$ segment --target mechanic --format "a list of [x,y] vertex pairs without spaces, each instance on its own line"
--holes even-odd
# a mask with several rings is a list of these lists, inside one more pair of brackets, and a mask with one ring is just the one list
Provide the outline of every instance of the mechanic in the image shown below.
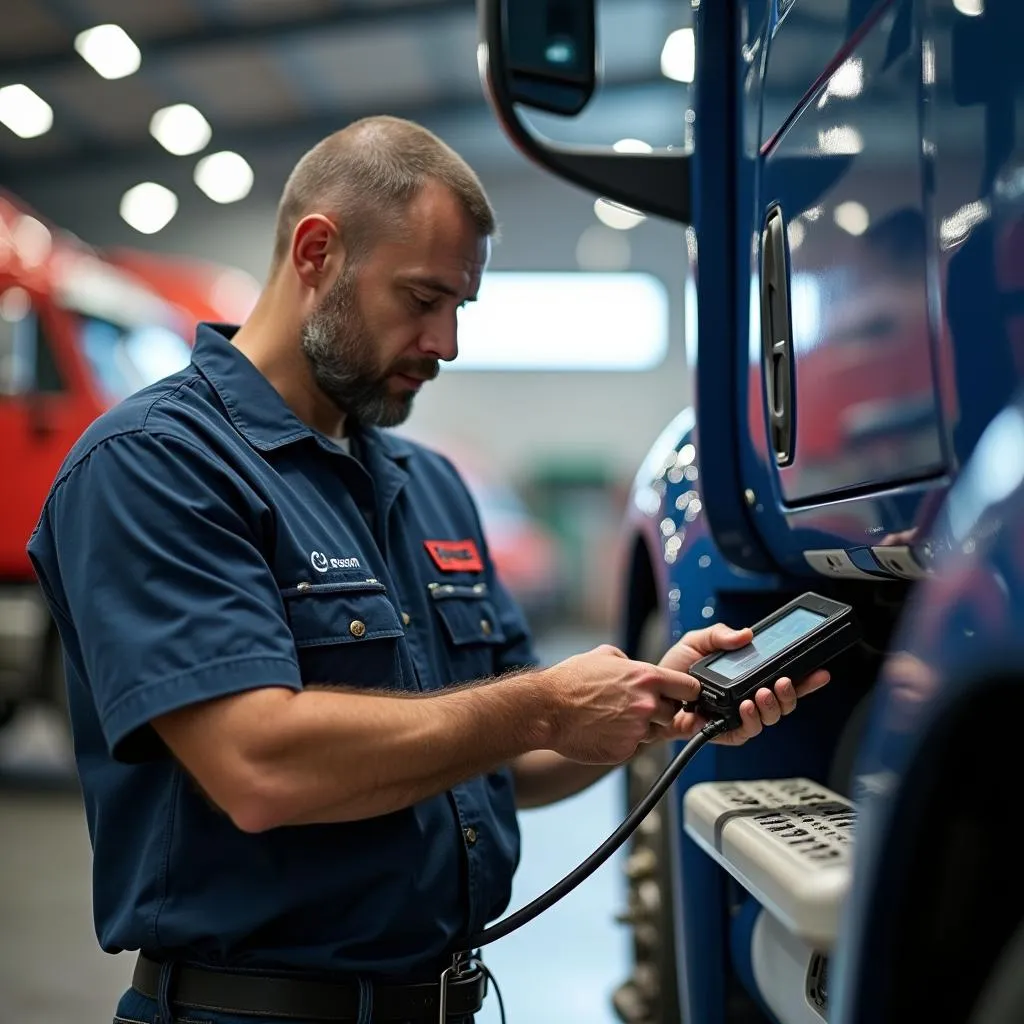
[[[28,548],[62,638],[77,763],[94,857],[94,916],[104,951],[140,950],[132,985],[117,1006],[117,1021],[436,1021],[439,976],[461,941],[504,911],[520,851],[515,807],[538,806],[576,793],[648,742],[692,735],[703,723],[678,705],[699,693],[686,669],[699,654],[748,642],[751,633],[717,626],[686,637],[658,667],[632,661],[609,645],[539,668],[524,618],[495,574],[472,500],[454,468],[442,456],[381,429],[404,422],[417,391],[457,354],[457,311],[475,297],[496,230],[493,211],[475,174],[452,150],[418,124],[376,117],[355,123],[315,145],[297,164],[282,193],[269,280],[251,316],[240,326],[199,324],[191,366],[122,402],[87,428],[57,475]],[[746,706],[743,726],[721,740],[741,743],[792,710],[799,694],[828,681],[821,672],[797,685],[785,679]],[[471,1021],[483,998],[485,982],[478,968],[448,987],[452,1021]]]

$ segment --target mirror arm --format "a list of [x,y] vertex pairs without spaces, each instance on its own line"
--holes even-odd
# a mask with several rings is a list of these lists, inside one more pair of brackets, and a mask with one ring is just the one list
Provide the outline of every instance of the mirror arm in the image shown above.
[[650,153],[618,153],[610,147],[588,147],[563,145],[544,138],[527,127],[517,112],[515,103],[501,83],[508,76],[502,37],[502,0],[481,0],[481,40],[478,58],[485,93],[496,115],[513,144],[529,159],[565,179],[600,196],[647,213],[687,224],[692,222],[690,163],[687,153],[669,149]]

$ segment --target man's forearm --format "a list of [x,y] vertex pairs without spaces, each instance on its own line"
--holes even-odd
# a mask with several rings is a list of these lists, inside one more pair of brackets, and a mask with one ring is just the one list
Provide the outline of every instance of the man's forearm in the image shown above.
[[513,761],[512,768],[515,781],[516,804],[519,809],[536,808],[557,802],[581,792],[615,769],[618,765],[598,765],[575,762],[552,750],[535,750],[521,755]]
[[290,697],[252,755],[254,767],[269,783],[266,826],[355,820],[393,812],[440,793],[465,780],[489,772],[550,740],[542,673],[529,673],[430,695],[406,695],[359,691],[306,690]]

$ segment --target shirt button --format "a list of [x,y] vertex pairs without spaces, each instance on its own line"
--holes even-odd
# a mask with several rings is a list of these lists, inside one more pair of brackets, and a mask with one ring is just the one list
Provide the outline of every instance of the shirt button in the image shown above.
[[480,628],[484,636],[490,636],[492,633],[492,627],[490,622],[486,619],[482,619],[480,622]]
[[410,624],[411,620],[410,615],[406,612],[401,612],[401,618],[404,625],[407,626]]
[[464,831],[464,835],[467,845],[472,846],[476,843],[478,836],[476,830],[472,827],[467,827]]
[[366,631],[366,626],[361,620],[353,620],[350,624],[349,629],[351,634],[356,637],[362,637]]

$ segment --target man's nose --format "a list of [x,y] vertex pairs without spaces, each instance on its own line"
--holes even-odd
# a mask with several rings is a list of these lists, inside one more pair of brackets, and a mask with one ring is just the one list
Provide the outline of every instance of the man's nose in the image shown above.
[[454,316],[450,322],[434,322],[424,329],[420,337],[419,348],[425,354],[442,361],[453,361],[458,355],[457,323]]

